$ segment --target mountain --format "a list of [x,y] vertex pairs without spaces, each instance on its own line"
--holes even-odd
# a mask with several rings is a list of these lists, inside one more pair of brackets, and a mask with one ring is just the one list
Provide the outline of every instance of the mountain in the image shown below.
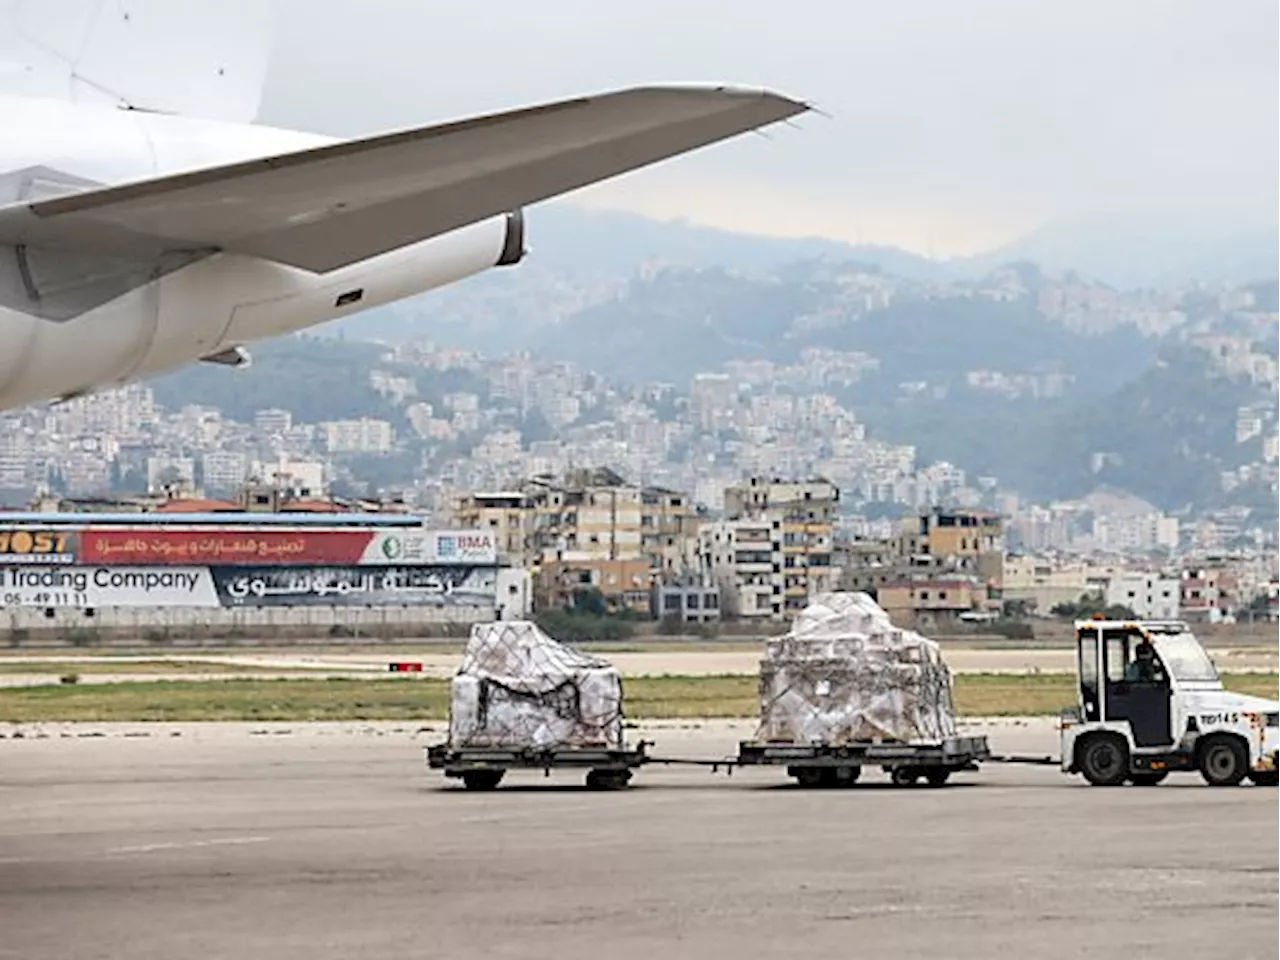
[[1249,227],[1203,221],[1116,215],[1050,223],[1009,244],[979,256],[949,262],[952,269],[972,275],[982,275],[1004,262],[1033,261],[1054,274],[1072,270],[1120,289],[1171,288],[1198,281],[1241,283],[1274,276],[1280,255],[1280,229],[1274,224]]
[[826,238],[782,238],[740,233],[678,221],[660,221],[627,212],[588,210],[566,204],[549,204],[533,208],[528,214],[528,241],[532,256],[550,269],[630,277],[639,265],[652,262],[689,268],[721,267],[740,272],[769,271],[790,262],[824,258],[858,262],[906,279],[927,280],[945,278],[951,274],[945,264],[895,247],[879,245],[854,245]]
[[792,239],[742,234],[675,221],[659,221],[628,213],[584,210],[564,203],[532,207],[527,214],[528,257],[515,269],[492,270],[451,286],[330,324],[318,331],[320,335],[398,343],[425,338],[446,346],[496,354],[533,347],[540,342],[543,331],[571,315],[617,297],[639,270],[653,266],[722,270],[751,275],[769,275],[792,262],[820,260],[861,263],[866,269],[911,279],[944,279],[950,272],[945,265],[891,246],[854,246],[824,238]]

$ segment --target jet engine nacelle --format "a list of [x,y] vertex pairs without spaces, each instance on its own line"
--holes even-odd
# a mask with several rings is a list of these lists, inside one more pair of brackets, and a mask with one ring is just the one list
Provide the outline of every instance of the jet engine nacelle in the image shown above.
[[[202,359],[221,361],[242,345],[296,331],[458,281],[492,267],[516,264],[524,255],[524,218],[519,210],[321,275],[268,261],[231,255],[211,256],[136,286],[119,296],[60,321],[0,305],[0,341],[8,348],[0,353],[0,410],[25,405],[54,395],[68,397],[108,388]],[[11,248],[0,256],[18,256]]]

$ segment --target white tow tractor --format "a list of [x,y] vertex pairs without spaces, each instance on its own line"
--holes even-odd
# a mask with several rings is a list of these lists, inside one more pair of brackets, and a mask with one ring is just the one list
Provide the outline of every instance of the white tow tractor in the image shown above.
[[1128,621],[1099,619],[1076,622],[1079,705],[1063,713],[1061,728],[1061,765],[1065,773],[1081,773],[1091,785],[1157,785],[1172,771],[1198,771],[1211,786],[1235,786],[1247,777],[1260,786],[1276,786],[1280,763],[1280,702],[1226,691],[1212,661],[1185,623],[1178,621]]

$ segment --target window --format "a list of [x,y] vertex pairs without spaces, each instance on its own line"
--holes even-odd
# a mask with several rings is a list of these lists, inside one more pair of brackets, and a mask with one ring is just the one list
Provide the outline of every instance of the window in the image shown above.
[[1108,683],[1118,683],[1124,681],[1125,668],[1128,662],[1127,653],[1128,641],[1124,635],[1106,637],[1105,648],[1106,676]]
[[929,599],[929,592],[926,590],[921,590],[919,596],[922,601]]
[[678,612],[680,609],[680,597],[678,594],[668,593],[663,598],[663,607],[664,611],[673,612]]
[[947,592],[944,590],[939,592],[938,597],[939,600],[947,600]]
[[704,601],[704,608],[711,610],[718,609],[718,602],[719,598],[717,594],[712,593],[706,595]]
[[691,593],[686,596],[686,602],[688,609],[694,610],[699,609],[700,603],[700,599],[697,593]]

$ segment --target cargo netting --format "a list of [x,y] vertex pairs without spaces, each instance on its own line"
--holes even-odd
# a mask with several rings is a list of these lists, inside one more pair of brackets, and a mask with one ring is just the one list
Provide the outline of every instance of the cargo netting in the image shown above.
[[549,750],[591,747],[622,748],[622,691],[619,673],[607,661],[580,653],[546,635],[531,621],[510,621],[474,625],[451,690],[450,741],[454,747],[489,747]]
[[937,644],[912,631],[895,628],[888,616],[868,594],[839,592],[820,595],[795,619],[790,633],[769,641],[760,668],[760,724],[756,740],[825,745],[867,742],[935,742],[955,734],[951,676]]

